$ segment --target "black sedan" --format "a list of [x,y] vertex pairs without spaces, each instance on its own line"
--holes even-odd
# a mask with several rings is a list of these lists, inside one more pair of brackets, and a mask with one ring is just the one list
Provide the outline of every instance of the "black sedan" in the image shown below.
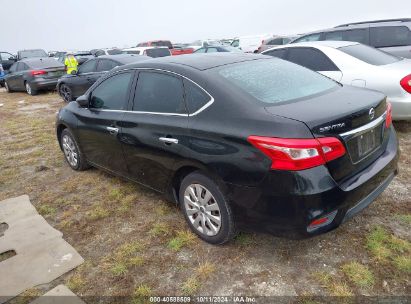
[[122,55],[105,55],[88,60],[79,67],[78,72],[72,75],[65,75],[58,80],[57,89],[61,97],[67,102],[71,101],[85,93],[90,86],[100,77],[110,70],[118,66],[140,61],[151,59],[146,56],[142,56],[126,54]]
[[252,228],[290,237],[307,237],[326,232],[336,227],[369,205],[389,184],[397,173],[398,147],[397,137],[391,122],[391,108],[384,95],[378,92],[341,85],[319,74],[289,62],[261,55],[245,54],[214,54],[165,57],[116,68],[91,87],[86,94],[62,108],[57,117],[57,137],[68,164],[75,170],[84,170],[91,165],[127,178],[164,194],[180,206],[192,231],[205,241],[215,244],[227,243],[239,229]]
[[52,58],[45,57],[43,58],[28,58],[20,60],[12,65],[5,77],[5,87],[8,92],[17,91],[25,91],[31,95],[36,95],[41,90],[54,90],[56,86],[59,77],[65,74],[65,66]]
[[243,53],[243,51],[238,48],[230,46],[222,46],[224,45],[219,46],[213,45],[209,45],[198,49],[197,50],[193,52],[197,54],[200,53],[211,53],[222,52],[226,52]]

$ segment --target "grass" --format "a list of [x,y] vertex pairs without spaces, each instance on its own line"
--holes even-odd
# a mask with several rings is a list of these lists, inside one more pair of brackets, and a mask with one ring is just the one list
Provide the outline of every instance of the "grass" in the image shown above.
[[152,290],[149,286],[145,284],[141,284],[135,289],[134,294],[135,297],[148,297],[152,295]]
[[107,262],[110,272],[113,276],[118,277],[126,275],[129,271],[131,267],[138,267],[144,265],[145,259],[141,255],[137,255],[144,249],[144,245],[138,241],[133,241],[135,242],[126,243],[122,245],[116,250],[114,254],[105,258]]
[[81,273],[76,273],[70,277],[66,284],[69,289],[73,291],[78,291],[82,289],[86,284],[85,279],[79,274]]
[[110,212],[106,209],[105,208],[100,206],[96,206],[95,208],[88,212],[87,213],[88,219],[93,221],[106,218],[107,217],[110,215]]
[[187,230],[181,230],[179,231],[178,231],[176,236],[169,241],[168,246],[171,249],[175,251],[179,251],[180,250],[184,247],[194,243],[194,239],[195,241],[196,237],[194,234]]
[[246,247],[252,245],[254,242],[254,235],[252,234],[241,232],[235,237],[235,239],[234,240],[236,244]]
[[329,291],[332,296],[339,297],[348,297],[353,295],[353,293],[347,284],[343,281],[328,273],[324,272],[320,271],[322,272],[317,272],[313,274],[314,279],[315,279],[320,282],[321,286],[325,288]]
[[343,272],[352,283],[359,287],[370,287],[374,285],[375,281],[375,279],[373,273],[365,266],[357,262],[351,262],[342,266],[342,268],[341,268]]
[[411,257],[409,256],[398,256],[393,259],[394,264],[398,270],[408,273],[411,273]]
[[127,265],[121,262],[117,262],[113,264],[110,269],[111,274],[116,277],[123,276],[128,273],[128,270]]
[[214,273],[216,269],[215,265],[207,261],[202,264],[196,269],[197,276],[202,279],[206,279],[206,278],[210,277],[210,275]]
[[40,212],[38,213],[44,216],[50,216],[55,214],[57,209],[49,205],[44,204],[46,205],[41,205],[37,207],[37,211]]
[[404,224],[409,225],[411,225],[411,214],[398,214],[394,217]]
[[182,293],[185,295],[191,295],[197,292],[200,287],[200,284],[197,278],[195,277],[191,277],[186,281],[185,281],[181,289]]
[[389,249],[385,245],[385,244],[389,238],[389,236],[385,229],[379,226],[376,226],[367,237],[366,244],[366,248],[370,251],[376,261],[386,261],[388,257],[389,257],[391,253]]
[[170,234],[171,232],[169,226],[165,223],[154,223],[152,227],[149,232],[149,235],[155,237],[166,236]]

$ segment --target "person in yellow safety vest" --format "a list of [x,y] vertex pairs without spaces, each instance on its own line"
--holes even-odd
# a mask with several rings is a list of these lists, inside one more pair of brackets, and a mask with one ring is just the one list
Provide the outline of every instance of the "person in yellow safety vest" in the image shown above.
[[67,70],[67,74],[72,74],[72,71],[77,71],[78,63],[78,62],[74,55],[72,54],[67,54],[64,63],[65,65]]

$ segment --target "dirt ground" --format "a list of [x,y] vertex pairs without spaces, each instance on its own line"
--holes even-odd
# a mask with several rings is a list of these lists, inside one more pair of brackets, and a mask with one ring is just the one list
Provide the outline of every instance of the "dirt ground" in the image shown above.
[[411,296],[411,123],[395,123],[401,147],[400,173],[385,192],[370,207],[335,231],[312,239],[294,241],[263,234],[241,234],[232,242],[223,246],[212,246],[201,241],[188,231],[183,217],[177,207],[167,202],[159,194],[95,169],[75,173],[66,163],[56,141],[54,126],[56,111],[65,104],[56,93],[43,93],[34,97],[21,93],[8,94],[0,88],[0,200],[25,194],[29,195],[32,203],[51,225],[64,233],[64,237],[86,260],[82,266],[47,285],[28,290],[25,295],[42,294],[62,282],[81,297],[123,295],[141,296],[154,295],[236,295],[259,296],[301,296],[298,301],[315,304],[314,296],[393,295]]

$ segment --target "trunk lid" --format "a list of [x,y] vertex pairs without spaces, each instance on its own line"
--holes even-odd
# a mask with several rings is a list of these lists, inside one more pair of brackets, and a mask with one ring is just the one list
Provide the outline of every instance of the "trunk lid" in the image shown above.
[[388,133],[385,129],[385,123],[386,100],[384,95],[375,91],[360,89],[348,86],[344,86],[319,95],[306,98],[287,103],[275,105],[265,108],[270,113],[302,122],[307,125],[314,137],[338,137],[345,146],[347,153],[342,157],[327,163],[330,173],[337,182],[342,182],[356,174],[378,158],[383,153]]
[[66,73],[64,67],[49,67],[51,68],[47,68],[43,69],[47,74],[44,75],[44,78],[50,79],[59,78],[62,76]]

